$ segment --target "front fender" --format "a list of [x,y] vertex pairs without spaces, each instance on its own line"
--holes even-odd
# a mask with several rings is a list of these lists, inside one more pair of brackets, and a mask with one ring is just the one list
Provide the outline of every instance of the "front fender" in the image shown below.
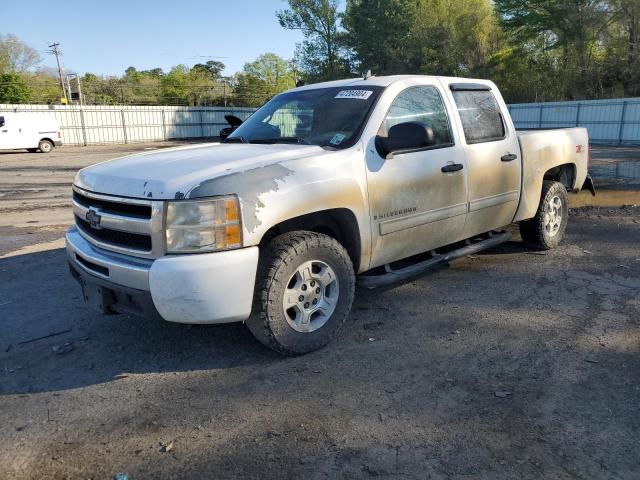
[[233,173],[203,182],[189,192],[186,198],[199,198],[219,195],[234,194],[239,197],[242,213],[243,229],[243,245],[248,246],[258,245],[267,231],[274,226],[291,219],[304,215],[332,209],[348,209],[353,213],[357,221],[361,240],[361,253],[360,266],[369,265],[371,242],[369,214],[366,192],[366,173],[364,169],[364,158],[360,145],[344,151],[332,152],[316,157],[278,163]]

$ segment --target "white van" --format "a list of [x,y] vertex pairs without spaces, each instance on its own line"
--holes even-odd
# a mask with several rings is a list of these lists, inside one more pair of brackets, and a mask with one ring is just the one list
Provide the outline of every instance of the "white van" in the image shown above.
[[53,114],[33,112],[0,112],[0,150],[7,149],[26,149],[30,152],[34,152],[39,151],[43,153],[50,153],[54,147],[62,145],[61,134],[57,121]]

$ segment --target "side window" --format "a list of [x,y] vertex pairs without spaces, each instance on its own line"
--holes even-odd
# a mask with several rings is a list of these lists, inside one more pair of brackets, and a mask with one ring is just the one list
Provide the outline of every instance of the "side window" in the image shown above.
[[0,116],[0,127],[3,127],[5,124],[5,118],[4,116]]
[[452,92],[460,115],[466,140],[468,144],[472,144],[488,142],[504,139],[506,135],[506,131],[501,112],[495,97],[491,91],[487,90],[456,90]]
[[442,99],[437,89],[431,86],[417,86],[408,88],[399,94],[392,103],[386,116],[381,129],[384,136],[391,127],[399,123],[412,122],[420,123],[432,129],[436,141],[434,147],[441,147],[454,145],[448,116]]

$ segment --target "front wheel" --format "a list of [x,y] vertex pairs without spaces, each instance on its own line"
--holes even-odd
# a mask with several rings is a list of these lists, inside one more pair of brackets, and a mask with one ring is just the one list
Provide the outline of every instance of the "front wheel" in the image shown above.
[[347,252],[341,244],[329,236],[313,232],[295,231],[276,237],[262,252],[257,282],[253,313],[247,323],[250,330],[261,343],[280,353],[288,355],[299,355],[319,349],[329,343],[342,327],[350,311],[355,292],[355,277],[352,263]]
[[561,241],[565,232],[568,219],[569,203],[567,191],[562,183],[554,181],[544,181],[540,203],[535,217],[529,220],[520,222],[520,231],[523,241],[541,249],[548,250],[557,247]]
[[38,147],[41,153],[50,153],[53,149],[53,145],[51,141],[43,139],[39,142]]

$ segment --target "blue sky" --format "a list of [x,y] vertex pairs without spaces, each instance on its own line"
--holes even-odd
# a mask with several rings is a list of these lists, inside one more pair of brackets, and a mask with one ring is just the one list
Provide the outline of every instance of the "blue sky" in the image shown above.
[[54,56],[45,53],[50,42],[56,41],[61,44],[65,69],[79,73],[122,74],[130,64],[141,70],[160,67],[166,71],[172,66],[182,63],[191,65],[211,59],[222,61],[227,67],[224,74],[233,74],[261,53],[272,52],[286,58],[292,58],[296,43],[303,39],[299,31],[286,31],[280,27],[274,13],[288,5],[284,0],[173,0],[169,2],[142,0],[81,1],[63,0],[56,2],[38,0],[4,1],[0,12],[0,34],[12,33],[42,53],[44,66],[55,66]]

